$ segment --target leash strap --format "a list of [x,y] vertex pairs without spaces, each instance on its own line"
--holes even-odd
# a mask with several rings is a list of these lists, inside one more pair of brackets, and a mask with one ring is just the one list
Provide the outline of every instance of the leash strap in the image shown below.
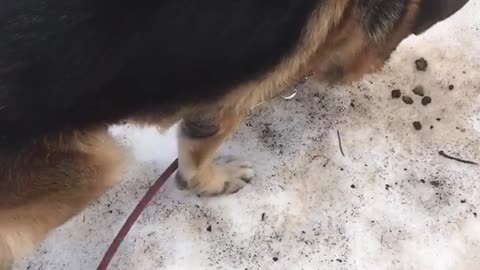
[[148,190],[129,216],[109,247],[98,267],[97,270],[106,270],[108,266],[122,242],[125,238],[131,228],[135,223],[143,211],[158,191],[169,178],[176,170],[178,167],[178,158],[171,163],[171,164],[154,183]]

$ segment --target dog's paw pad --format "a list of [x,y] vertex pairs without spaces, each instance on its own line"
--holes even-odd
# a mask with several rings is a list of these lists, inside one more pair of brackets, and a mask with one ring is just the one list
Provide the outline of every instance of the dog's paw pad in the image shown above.
[[254,178],[255,174],[255,169],[254,171],[253,166],[254,165],[249,162],[241,161],[232,161],[234,162],[230,162],[225,165],[226,172],[230,180],[231,179],[240,179],[243,181],[248,183]]

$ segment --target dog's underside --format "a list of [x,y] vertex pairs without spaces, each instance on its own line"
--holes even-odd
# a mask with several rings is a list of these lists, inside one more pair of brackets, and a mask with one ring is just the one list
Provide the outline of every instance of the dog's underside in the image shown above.
[[123,153],[108,132],[108,126],[126,120],[142,125],[153,125],[166,128],[182,120],[179,135],[179,171],[176,178],[179,185],[202,195],[238,192],[254,175],[249,163],[239,162],[215,165],[212,160],[217,149],[236,128],[253,105],[276,94],[309,72],[314,72],[318,80],[351,81],[380,68],[399,43],[410,34],[424,31],[437,22],[448,17],[465,4],[466,0],[246,0],[235,1],[215,0],[143,0],[135,2],[123,0],[5,0],[0,3],[0,270],[10,269],[15,259],[44,239],[48,232],[77,214],[122,176]]

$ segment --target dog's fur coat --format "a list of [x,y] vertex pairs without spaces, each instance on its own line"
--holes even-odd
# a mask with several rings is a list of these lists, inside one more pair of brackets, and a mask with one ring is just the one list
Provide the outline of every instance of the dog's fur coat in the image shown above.
[[0,270],[10,269],[14,260],[43,239],[50,230],[62,224],[77,213],[120,178],[123,160],[122,153],[108,133],[108,125],[127,119],[140,124],[156,125],[167,128],[177,121],[183,120],[179,136],[179,172],[176,177],[179,185],[203,195],[237,192],[254,174],[249,164],[235,162],[217,166],[211,162],[217,148],[235,129],[252,106],[261,100],[267,99],[313,70],[318,80],[351,81],[365,73],[379,69],[399,43],[409,34],[422,32],[437,22],[448,17],[465,4],[466,0],[205,0],[140,0],[136,2],[124,0],[3,0],[0,4]]

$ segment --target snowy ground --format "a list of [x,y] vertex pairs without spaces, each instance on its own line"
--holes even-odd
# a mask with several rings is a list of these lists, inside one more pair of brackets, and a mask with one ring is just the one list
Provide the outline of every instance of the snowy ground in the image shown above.
[[[472,0],[461,13],[421,37],[413,37],[404,42],[382,73],[367,77],[364,81],[351,87],[336,87],[307,83],[292,101],[277,100],[267,106],[260,107],[235,136],[221,150],[221,155],[248,159],[256,164],[257,176],[251,184],[237,194],[215,198],[200,198],[176,189],[172,180],[167,184],[135,225],[115,257],[110,269],[195,269],[371,269],[480,270],[480,167],[447,159],[437,154],[441,150],[452,156],[480,162],[480,15],[480,0]],[[175,130],[161,136],[153,129],[137,129],[125,126],[112,129],[119,140],[132,149],[135,157],[121,182],[79,216],[53,233],[32,256],[19,263],[16,269],[47,270],[95,270],[101,257],[127,216],[148,187],[176,156]],[[423,85],[426,93],[434,101],[426,107],[421,104],[421,98],[410,91],[419,84]],[[414,99],[414,105],[407,105],[400,99],[392,99],[391,91],[397,88]],[[417,72],[413,63],[418,57],[425,57],[430,64],[427,72]],[[413,121],[420,121],[424,127],[419,132],[413,128]],[[337,130],[341,137],[344,157],[340,151]]]

